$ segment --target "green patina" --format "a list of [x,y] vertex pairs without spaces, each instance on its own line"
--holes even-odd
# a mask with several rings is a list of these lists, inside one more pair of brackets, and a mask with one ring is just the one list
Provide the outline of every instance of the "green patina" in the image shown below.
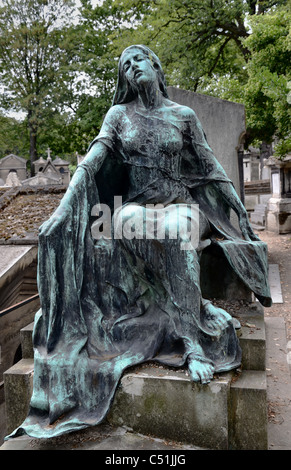
[[[215,372],[230,370],[241,365],[241,352],[230,315],[201,298],[200,267],[201,254],[206,246],[216,246],[228,262],[230,268],[265,306],[271,302],[267,276],[267,247],[253,233],[244,208],[225,172],[214,156],[194,111],[169,100],[162,69],[158,58],[145,46],[134,46],[125,50],[120,59],[118,80],[113,105],[108,111],[99,134],[92,143],[85,159],[78,167],[68,189],[57,210],[41,228],[39,238],[38,280],[41,308],[35,319],[34,340],[35,356],[34,388],[29,415],[23,424],[8,437],[13,437],[25,433],[38,438],[51,437],[100,423],[109,411],[119,381],[126,368],[151,360],[175,367],[188,366],[191,380],[208,384]],[[108,205],[111,212],[112,230],[131,215],[147,214],[147,204],[159,204],[172,208],[198,205],[199,209],[192,221],[198,232],[194,249],[180,250],[188,216],[180,215],[176,239],[141,239],[131,238],[97,240],[92,237],[92,210],[99,203]],[[230,208],[237,212],[240,230],[233,228],[229,220]],[[122,208],[114,219],[114,201],[116,196],[122,197]],[[152,407],[155,396],[147,397],[146,407]],[[173,218],[169,216],[167,230],[173,225]],[[162,409],[166,405],[163,401],[154,405]]]

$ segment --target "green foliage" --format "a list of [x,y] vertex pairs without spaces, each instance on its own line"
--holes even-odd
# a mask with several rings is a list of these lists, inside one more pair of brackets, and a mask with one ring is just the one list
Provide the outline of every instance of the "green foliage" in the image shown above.
[[275,145],[274,156],[282,160],[288,153],[290,156],[291,152],[291,137],[290,135],[287,137],[282,139]]
[[[214,1],[186,0],[161,0],[142,2],[117,0],[113,3],[124,11],[124,21],[127,21],[121,32],[116,30],[113,40],[117,46],[116,50],[120,53],[123,48],[132,43],[142,43],[153,48],[160,58],[166,71],[169,84],[179,86],[196,91],[203,81],[215,71],[221,73],[231,68],[235,74],[240,68],[240,60],[235,60],[240,52],[243,56],[247,51],[242,44],[241,37],[246,37],[248,34],[243,21],[246,10],[245,2],[238,0],[218,0]],[[126,26],[132,17],[136,19],[131,27]],[[235,58],[227,62],[230,57]]]
[[0,113],[0,158],[1,158],[11,153],[13,153],[21,157],[26,158],[28,157],[29,149],[29,145],[28,134],[26,126],[24,122],[20,122],[15,119],[11,118],[5,116]]
[[85,154],[89,144],[99,131],[104,116],[111,104],[117,76],[118,58],[125,47],[135,43],[142,43],[153,49],[161,59],[168,84],[245,104],[248,130],[248,143],[264,140],[270,142],[275,134],[282,142],[282,149],[290,131],[290,63],[291,39],[289,31],[290,19],[290,6],[286,0],[105,0],[92,4],[90,0],[80,0],[79,15],[74,14],[76,4],[75,0],[2,0],[0,10],[0,85],[4,90],[0,102],[0,107],[6,110],[26,111],[26,119],[21,123],[11,120],[0,120],[0,156],[15,148],[25,156],[38,154],[45,155],[47,147],[51,147],[52,153],[71,160],[74,166],[76,153]]
[[137,0],[117,0],[108,2],[119,9],[119,14],[124,19],[119,29],[113,29],[111,36],[114,50],[117,56],[130,44],[141,43],[149,46],[158,54],[165,70],[168,84],[242,103],[246,106],[248,134],[248,144],[258,140],[270,142],[275,134],[280,138],[290,133],[290,108],[286,102],[287,90],[287,83],[290,78],[290,36],[288,29],[290,22],[290,8],[286,0],[277,1],[259,0],[204,0],[158,0],[141,2]]
[[0,79],[4,92],[0,104],[4,109],[26,112],[26,121],[30,135],[30,154],[32,161],[36,156],[36,140],[43,124],[54,110],[62,108],[71,98],[72,83],[74,78],[71,65],[75,56],[74,42],[70,36],[69,20],[74,4],[69,0],[3,0],[1,4],[0,13]]
[[252,34],[245,42],[251,53],[251,59],[247,65],[248,81],[244,89],[244,101],[247,110],[248,124],[253,134],[262,139],[270,142],[275,134],[280,138],[288,135],[291,131],[290,127],[291,109],[288,100],[288,83],[291,79],[291,71],[290,67],[291,59],[290,36],[291,11],[288,7],[266,15],[251,18]]

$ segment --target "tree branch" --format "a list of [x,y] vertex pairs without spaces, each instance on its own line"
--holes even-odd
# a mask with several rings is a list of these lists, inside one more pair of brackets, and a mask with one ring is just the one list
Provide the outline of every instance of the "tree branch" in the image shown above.
[[216,66],[223,51],[227,44],[231,39],[230,37],[227,37],[223,43],[220,47],[218,51],[217,55],[212,66],[211,67],[208,72],[208,76],[210,77],[214,70]]

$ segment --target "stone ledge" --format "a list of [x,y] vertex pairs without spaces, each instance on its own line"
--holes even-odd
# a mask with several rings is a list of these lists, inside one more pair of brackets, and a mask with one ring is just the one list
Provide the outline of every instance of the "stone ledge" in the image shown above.
[[23,359],[3,373],[4,383],[5,401],[7,421],[7,433],[10,433],[23,422],[27,415],[33,388],[33,378],[34,366],[33,359]]
[[33,349],[33,345],[32,336],[33,332],[34,322],[33,322],[28,325],[20,330],[20,338],[21,342],[22,354],[23,359],[33,359],[34,355]]
[[231,384],[229,404],[229,450],[268,450],[268,428],[267,405],[267,386],[266,373],[262,371],[243,371],[239,379]]
[[240,316],[240,320],[242,326],[241,330],[240,343],[242,351],[242,366],[243,370],[253,370],[264,371],[266,362],[266,344],[265,325],[264,318],[259,315],[249,315],[245,316]]
[[108,420],[112,425],[127,426],[135,432],[152,435],[159,438],[170,439],[209,449],[262,450],[267,449],[267,409],[266,380],[265,371],[243,371],[241,375],[236,377],[234,373],[221,374],[207,385],[203,385],[191,382],[186,375],[178,371],[166,371],[162,368],[144,367],[135,373],[125,374],[122,378],[111,410],[108,416]]
[[[238,375],[233,372],[218,375],[206,386],[191,381],[185,370],[175,370],[161,366],[142,365],[123,375],[116,393],[112,407],[106,420],[113,426],[123,426],[131,429],[135,432],[159,438],[181,442],[207,449],[262,450],[267,449],[267,404],[265,371],[244,371]],[[23,359],[4,374],[7,421],[7,433],[11,432],[22,423],[28,413],[30,398],[32,393],[33,359]]]
[[179,371],[168,371],[164,368],[144,367],[138,372],[126,374],[122,377],[112,408],[108,416],[108,420],[112,425],[127,426],[135,432],[187,443],[210,449],[228,449],[228,396],[232,374],[226,374],[206,385],[191,382],[186,375]]

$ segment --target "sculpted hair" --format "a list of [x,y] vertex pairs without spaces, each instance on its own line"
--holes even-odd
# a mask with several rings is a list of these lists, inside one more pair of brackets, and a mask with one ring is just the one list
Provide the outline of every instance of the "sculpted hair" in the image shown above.
[[164,97],[168,98],[168,96],[165,77],[162,68],[161,64],[159,59],[153,51],[146,46],[142,45],[132,45],[125,49],[121,55],[118,66],[118,77],[117,81],[116,88],[113,100],[112,105],[119,104],[128,103],[136,98],[137,92],[128,81],[125,76],[122,66],[122,60],[123,54],[131,49],[136,48],[140,49],[151,61],[154,67],[157,72],[159,83],[160,89]]

